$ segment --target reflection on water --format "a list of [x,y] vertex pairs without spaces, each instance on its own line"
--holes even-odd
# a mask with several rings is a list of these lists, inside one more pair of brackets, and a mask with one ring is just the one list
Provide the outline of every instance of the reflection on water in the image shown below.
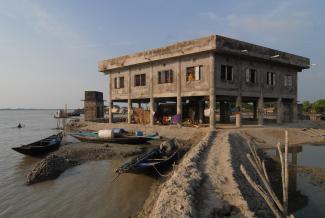
[[[311,175],[303,172],[298,172],[298,166],[310,167],[325,168],[325,146],[315,145],[306,145],[302,146],[290,147],[288,151],[289,171],[289,210],[293,211],[296,217],[325,217],[325,189],[311,183]],[[281,190],[281,177],[279,174],[282,170],[277,166],[277,179],[275,179],[275,183],[277,183],[275,189],[279,194]],[[276,149],[266,149],[265,152],[276,160],[279,160],[279,155]]]
[[[43,110],[39,111],[0,111],[0,217],[93,217],[127,217],[138,211],[142,206],[149,193],[150,188],[156,181],[150,177],[129,174],[120,176],[113,184],[111,181],[114,177],[113,170],[120,164],[120,160],[112,160],[88,162],[76,167],[70,169],[65,172],[57,179],[40,183],[30,186],[25,185],[26,179],[26,175],[40,159],[22,155],[10,149],[20,144],[25,144],[55,133],[53,129],[56,125],[53,115],[54,111]],[[11,128],[19,121],[27,126],[22,129]]]

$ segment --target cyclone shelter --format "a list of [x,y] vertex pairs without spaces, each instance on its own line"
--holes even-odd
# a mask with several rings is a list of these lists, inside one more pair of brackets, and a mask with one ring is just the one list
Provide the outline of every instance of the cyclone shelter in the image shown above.
[[112,112],[113,104],[120,102],[128,103],[128,124],[132,121],[131,113],[134,103],[147,104],[149,109],[150,124],[154,125],[157,121],[158,113],[168,113],[180,126],[186,118],[198,123],[209,123],[210,128],[215,128],[216,122],[223,123],[232,123],[232,114],[237,111],[243,114],[242,119],[262,125],[267,118],[273,119],[275,123],[296,122],[298,113],[297,102],[297,82],[298,72],[310,68],[310,62],[308,58],[221,36],[217,35],[211,35],[203,38],[181,42],[163,47],[100,61],[98,65],[99,71],[108,75],[109,91],[108,98],[109,108],[109,122],[113,122]]

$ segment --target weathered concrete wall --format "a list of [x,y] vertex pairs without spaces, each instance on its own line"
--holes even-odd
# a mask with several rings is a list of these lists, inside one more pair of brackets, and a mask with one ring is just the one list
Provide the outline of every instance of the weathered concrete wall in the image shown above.
[[[209,61],[210,53],[199,53],[199,54],[176,58],[152,63],[147,63],[131,67],[127,69],[115,70],[110,74],[111,76],[110,84],[112,88],[112,100],[128,99],[129,82],[130,80],[131,99],[145,98],[149,98],[150,78],[151,71],[153,71],[153,92],[154,98],[163,97],[176,97],[177,83],[177,73],[179,70],[179,61],[181,72],[181,96],[209,96],[209,85],[211,68],[215,67],[216,74],[215,78],[216,88],[216,95],[231,96],[236,96],[241,95],[244,97],[260,97],[262,91],[264,98],[285,98],[292,99],[297,97],[297,68],[290,67],[287,65],[271,64],[234,56],[215,54],[215,65],[212,67]],[[201,80],[195,81],[186,81],[186,67],[202,66]],[[158,72],[164,70],[173,70],[173,83],[158,84]],[[221,65],[229,65],[233,67],[233,81],[221,81]],[[248,68],[256,69],[256,83],[252,84],[246,82],[246,77],[245,73]],[[135,75],[146,73],[146,86],[134,86]],[[267,72],[276,72],[276,81],[275,86],[266,85],[267,77]],[[114,89],[114,78],[124,75],[124,88]],[[285,75],[293,75],[293,85],[290,89],[284,86],[284,79]]]
[[[240,57],[236,56],[223,55],[217,54],[215,59],[216,75],[216,95],[237,96],[240,94],[244,97],[259,97],[263,92],[263,97],[270,98],[276,98],[280,97],[285,98],[295,98],[297,95],[297,68],[290,67],[286,65],[272,64],[267,63]],[[233,81],[221,81],[221,65],[229,65],[233,67]],[[246,69],[250,69],[248,68],[256,69],[256,83],[252,84],[246,82]],[[276,72],[276,81],[275,86],[271,86],[266,84],[267,78],[267,72]],[[285,75],[293,75],[293,85],[290,89],[284,86],[284,79]]]
[[95,101],[85,101],[84,104],[85,113],[84,116],[85,116],[85,120],[88,121],[94,120],[98,118],[103,118],[104,116],[104,106],[103,102]]
[[[208,96],[209,94],[209,85],[211,68],[213,67],[209,62],[209,58],[211,54],[206,53],[204,54],[192,55],[187,57],[183,57],[181,64],[182,62],[181,83],[181,95],[184,96]],[[201,65],[202,67],[201,80],[193,81],[186,81],[186,68],[188,67],[199,66]]]

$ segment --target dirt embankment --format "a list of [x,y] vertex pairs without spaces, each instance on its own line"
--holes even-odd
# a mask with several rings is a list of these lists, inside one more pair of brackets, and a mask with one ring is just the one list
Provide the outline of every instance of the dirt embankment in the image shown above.
[[102,144],[80,143],[75,143],[62,146],[59,150],[49,155],[45,158],[36,164],[27,176],[27,184],[32,184],[47,180],[55,179],[62,173],[66,170],[74,166],[84,163],[85,161],[96,160],[103,160],[113,158],[120,158],[127,157],[142,153],[147,148],[143,146],[132,145],[132,146],[127,145],[109,144]]
[[151,203],[151,207],[143,210],[138,217],[222,217],[226,216],[233,217],[266,217],[271,214],[267,206],[261,198],[249,185],[241,174],[239,168],[240,164],[243,164],[252,177],[257,179],[257,176],[249,165],[246,156],[248,149],[245,139],[235,131],[221,130],[217,132],[213,130],[195,146],[193,146],[185,156],[172,174],[170,178],[161,185],[159,193],[155,195],[155,201]]
[[[260,148],[271,148],[276,147],[276,145],[279,141],[283,146],[285,135],[285,130],[288,130],[289,142],[289,146],[300,144],[309,143],[325,143],[325,138],[320,131],[324,130],[310,130],[305,128],[275,127],[267,127],[265,128],[243,128],[240,132],[245,138],[255,144]],[[317,131],[320,133],[317,135]],[[325,135],[325,130],[324,133]]]

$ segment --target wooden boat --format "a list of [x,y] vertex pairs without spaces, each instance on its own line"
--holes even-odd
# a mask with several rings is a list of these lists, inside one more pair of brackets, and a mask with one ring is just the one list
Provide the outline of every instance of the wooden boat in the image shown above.
[[[178,160],[180,156],[180,147],[177,141],[175,139],[162,143],[159,148],[152,149],[147,152],[136,157],[127,162],[114,171],[118,174],[127,173],[137,173],[152,174],[152,173],[161,175],[160,172],[165,170]],[[165,148],[164,144],[168,146],[170,148]]]
[[60,146],[63,135],[62,133],[58,133],[60,134],[52,135],[48,137],[32,143],[18,147],[13,147],[12,149],[20,153],[33,156],[38,156],[43,155],[58,149]]
[[98,133],[99,132],[86,132],[70,133],[68,134],[83,142],[105,143],[109,143],[130,144],[143,144],[151,140],[153,140],[159,138],[159,137],[156,133],[154,134],[143,136],[136,136],[134,133],[128,132],[122,129],[115,129],[119,131],[118,134],[115,130],[111,130],[115,132],[114,136],[108,137],[100,137]]
[[155,139],[151,137],[141,136],[120,136],[112,138],[101,138],[97,136],[85,136],[84,134],[78,135],[80,134],[71,134],[71,136],[72,136],[79,140],[83,142],[105,143],[110,143],[129,144],[143,144],[149,141]]

